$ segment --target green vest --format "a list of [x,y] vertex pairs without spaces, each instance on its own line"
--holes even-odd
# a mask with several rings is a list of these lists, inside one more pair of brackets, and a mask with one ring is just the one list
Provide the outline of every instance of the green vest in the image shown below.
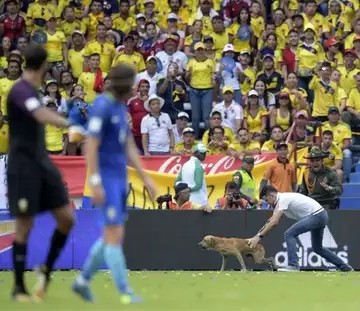
[[240,191],[245,195],[251,198],[255,198],[256,186],[255,182],[251,176],[250,176],[246,170],[242,169],[238,172],[241,174],[242,178],[242,185]]

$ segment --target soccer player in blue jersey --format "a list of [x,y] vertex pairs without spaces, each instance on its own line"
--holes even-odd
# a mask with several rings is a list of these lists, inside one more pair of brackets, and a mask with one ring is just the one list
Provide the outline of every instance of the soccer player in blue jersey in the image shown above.
[[99,209],[103,226],[103,235],[93,245],[81,273],[74,282],[72,289],[86,301],[90,302],[94,301],[89,285],[92,278],[99,268],[106,263],[111,272],[113,280],[120,294],[121,302],[127,304],[140,302],[140,298],[134,294],[128,283],[127,276],[127,270],[122,245],[125,230],[124,225],[127,218],[126,204],[127,188],[127,168],[128,160],[137,171],[153,198],[157,197],[155,186],[142,167],[136,146],[127,122],[127,100],[131,97],[132,87],[134,85],[135,73],[132,68],[124,64],[120,64],[112,69],[109,75],[110,83],[110,88],[96,99],[90,113],[88,125],[88,138],[86,144],[86,155],[88,167],[89,181],[93,196],[93,202]]

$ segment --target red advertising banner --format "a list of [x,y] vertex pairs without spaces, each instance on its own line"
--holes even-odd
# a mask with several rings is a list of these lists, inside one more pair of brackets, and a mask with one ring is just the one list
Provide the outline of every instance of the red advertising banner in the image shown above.
[[[64,156],[52,156],[52,159],[62,173],[64,180],[69,190],[70,196],[83,196],[84,185],[86,176],[86,163],[84,157]],[[142,157],[142,161],[145,169],[148,170],[168,174],[177,174],[182,166],[190,157],[170,156],[153,156],[149,158]],[[231,172],[239,169],[241,165],[241,161],[242,160],[227,156],[207,156],[203,164],[206,175],[214,175],[220,173]],[[260,164],[264,162],[269,161],[275,158],[277,154],[265,154],[254,156],[255,160],[255,164]]]

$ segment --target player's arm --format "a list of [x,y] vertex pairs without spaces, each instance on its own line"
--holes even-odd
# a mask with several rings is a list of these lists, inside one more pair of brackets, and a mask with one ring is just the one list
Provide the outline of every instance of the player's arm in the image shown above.
[[283,210],[275,210],[272,216],[271,217],[266,223],[258,232],[254,237],[248,240],[247,241],[250,247],[254,248],[263,237],[268,233],[275,227],[277,226],[283,214]]
[[24,100],[24,109],[29,113],[40,123],[45,124],[49,124],[54,125],[58,127],[65,128],[69,127],[70,123],[70,122],[58,114],[58,113],[51,110],[43,106],[42,105],[38,99],[34,97],[32,97]]

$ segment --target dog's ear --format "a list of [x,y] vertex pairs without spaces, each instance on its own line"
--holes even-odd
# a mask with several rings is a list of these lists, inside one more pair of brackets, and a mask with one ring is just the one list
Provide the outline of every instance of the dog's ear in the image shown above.
[[216,244],[217,242],[217,239],[215,237],[211,236],[210,240],[210,244],[213,248]]

